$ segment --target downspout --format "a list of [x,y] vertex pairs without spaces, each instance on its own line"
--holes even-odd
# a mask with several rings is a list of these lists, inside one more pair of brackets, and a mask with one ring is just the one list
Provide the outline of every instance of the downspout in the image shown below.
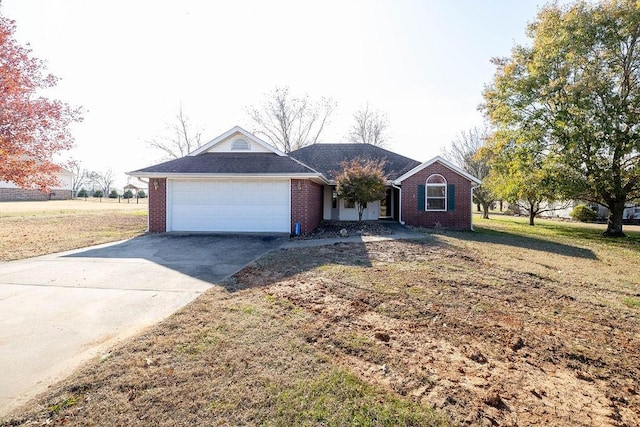
[[399,223],[403,225],[405,225],[405,223],[402,219],[402,194],[401,187],[397,186],[392,182],[391,185],[394,188],[399,190],[399,204],[398,202],[399,210],[398,216],[399,218]]
[[470,230],[473,231],[474,231],[473,222],[473,209],[474,205],[473,200],[473,196],[474,190],[480,186],[481,185],[476,185],[471,187],[471,193],[470,191],[471,198],[470,202],[471,216],[471,226]]

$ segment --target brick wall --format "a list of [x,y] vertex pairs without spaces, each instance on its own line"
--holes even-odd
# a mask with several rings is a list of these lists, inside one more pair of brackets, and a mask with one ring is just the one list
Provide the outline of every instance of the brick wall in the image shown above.
[[299,222],[301,225],[301,232],[306,233],[315,229],[319,224],[322,219],[322,186],[309,180],[293,179],[291,182],[291,231],[294,232],[295,228],[295,223]]
[[72,190],[54,190],[49,193],[43,193],[38,190],[14,188],[0,188],[0,201],[30,201],[53,200],[67,200],[72,198]]
[[[408,225],[422,227],[440,227],[459,230],[470,230],[472,225],[471,200],[471,182],[462,176],[439,163],[436,162],[402,182],[402,219]],[[455,211],[440,212],[418,211],[418,185],[426,185],[426,179],[432,174],[440,174],[447,180],[447,184],[455,184]]]
[[167,214],[166,197],[167,185],[166,178],[151,178],[149,181],[148,198],[149,232],[154,233],[161,233],[166,232],[166,212]]

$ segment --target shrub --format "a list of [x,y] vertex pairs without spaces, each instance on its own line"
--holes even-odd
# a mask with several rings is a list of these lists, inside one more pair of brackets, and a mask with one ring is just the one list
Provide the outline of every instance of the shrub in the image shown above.
[[110,192],[108,197],[113,199],[118,198],[118,194],[117,190],[113,189]]
[[86,189],[83,188],[79,190],[76,196],[76,197],[80,197],[84,198],[88,197],[88,193]]
[[570,215],[574,219],[583,222],[589,222],[597,220],[597,213],[589,207],[581,204],[574,207]]
[[145,198],[146,196],[146,194],[144,190],[139,190],[137,193],[137,197],[140,198]]
[[131,190],[126,190],[123,195],[123,196],[125,199],[129,199],[133,198],[133,194]]
[[102,190],[95,190],[93,193],[93,197],[98,198],[102,198],[104,195]]

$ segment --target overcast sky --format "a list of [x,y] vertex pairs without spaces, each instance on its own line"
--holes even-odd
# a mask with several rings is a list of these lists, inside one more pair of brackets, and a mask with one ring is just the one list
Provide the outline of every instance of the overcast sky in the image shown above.
[[85,109],[85,120],[73,128],[77,147],[67,154],[92,170],[114,169],[119,186],[127,183],[124,173],[158,162],[163,155],[148,148],[146,141],[166,134],[165,123],[171,123],[181,103],[185,114],[195,126],[202,128],[207,142],[237,124],[252,131],[245,107],[258,104],[277,86],[289,86],[292,94],[331,97],[339,104],[321,142],[344,142],[355,111],[367,102],[388,114],[392,138],[388,149],[423,162],[437,155],[460,132],[483,123],[477,108],[484,85],[492,79],[494,70],[489,58],[508,55],[513,44],[526,42],[525,28],[545,2],[534,0],[414,0],[270,1],[2,0],[0,13],[16,21],[18,42],[30,44],[34,56],[47,61],[48,71],[63,79],[48,95]]

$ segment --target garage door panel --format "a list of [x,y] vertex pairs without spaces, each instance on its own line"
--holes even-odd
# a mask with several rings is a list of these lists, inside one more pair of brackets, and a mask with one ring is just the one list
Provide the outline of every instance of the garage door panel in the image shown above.
[[169,220],[168,229],[172,231],[217,231],[240,232],[290,232],[289,197],[290,188],[288,180],[260,181],[238,180],[210,180],[208,181],[171,181],[170,186]]

